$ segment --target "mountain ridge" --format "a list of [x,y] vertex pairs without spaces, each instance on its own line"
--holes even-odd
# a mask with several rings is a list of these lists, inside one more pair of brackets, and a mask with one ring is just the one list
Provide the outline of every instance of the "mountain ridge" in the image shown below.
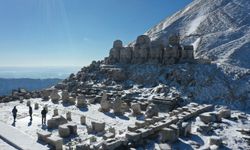
[[[144,34],[149,36],[152,41],[160,41],[166,44],[168,37],[172,34],[180,33],[182,43],[195,45],[195,58],[207,58],[211,60],[223,69],[231,73],[237,74],[240,72],[250,73],[250,62],[247,60],[250,56],[250,51],[247,50],[250,48],[250,2],[243,0],[213,0],[209,1],[201,0],[195,0],[183,9],[169,17],[168,17],[149,30]],[[233,66],[236,68],[229,69]]]

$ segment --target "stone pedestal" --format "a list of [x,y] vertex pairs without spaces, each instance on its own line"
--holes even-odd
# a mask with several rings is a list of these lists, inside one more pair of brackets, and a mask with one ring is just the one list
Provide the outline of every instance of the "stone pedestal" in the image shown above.
[[52,137],[48,137],[48,143],[54,147],[55,149],[56,150],[62,150],[63,143],[63,139],[59,137],[55,136],[50,136]]

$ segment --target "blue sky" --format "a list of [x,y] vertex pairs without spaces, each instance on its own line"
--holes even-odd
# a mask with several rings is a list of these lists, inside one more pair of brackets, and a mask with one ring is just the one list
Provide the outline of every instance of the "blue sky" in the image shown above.
[[82,66],[87,65],[93,60],[100,60],[107,56],[114,40],[121,39],[126,44],[134,40],[138,35],[142,34],[165,18],[186,6],[191,0],[0,0],[0,66]]

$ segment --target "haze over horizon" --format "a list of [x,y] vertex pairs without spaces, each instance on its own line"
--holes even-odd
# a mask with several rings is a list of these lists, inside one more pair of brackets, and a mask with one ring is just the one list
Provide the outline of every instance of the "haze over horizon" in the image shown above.
[[174,1],[168,0],[164,1],[158,0],[154,1],[148,0],[141,1],[129,0],[125,1],[109,0],[104,1],[90,0],[77,0],[73,1],[61,0],[28,0],[26,1],[12,0],[0,1],[0,18],[1,22],[0,27],[0,47],[1,51],[0,60],[0,67],[7,66],[23,67],[68,66],[82,66],[90,64],[92,60],[100,60],[107,56],[114,40],[121,39],[126,44],[134,40],[139,35],[145,32],[160,21],[186,6],[192,0]]

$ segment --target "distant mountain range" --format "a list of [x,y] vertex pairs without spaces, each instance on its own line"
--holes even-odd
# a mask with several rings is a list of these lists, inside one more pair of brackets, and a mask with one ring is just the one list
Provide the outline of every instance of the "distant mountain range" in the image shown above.
[[41,89],[50,87],[56,84],[62,80],[63,79],[67,78],[71,73],[75,73],[76,71],[80,69],[80,67],[0,67],[0,96],[2,95],[6,95],[11,94],[12,89],[24,88],[30,91],[35,90],[41,90]]
[[34,79],[51,79],[55,78],[60,79],[64,79],[68,77],[71,73],[75,73],[82,67],[0,67],[0,78],[5,78],[10,79],[14,78],[15,79],[25,78]]
[[16,79],[6,79],[0,78],[0,96],[7,95],[11,94],[12,90],[15,89],[22,88],[26,89],[30,91],[37,90],[41,90],[41,89],[50,87],[56,84],[62,80],[60,79],[30,79],[26,78]]

